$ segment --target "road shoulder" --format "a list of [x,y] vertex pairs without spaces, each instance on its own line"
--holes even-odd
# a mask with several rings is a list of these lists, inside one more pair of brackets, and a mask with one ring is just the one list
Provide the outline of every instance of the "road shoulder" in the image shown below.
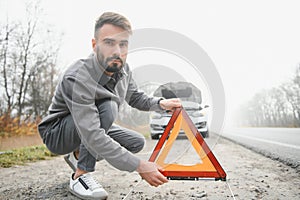
[[[272,160],[243,147],[222,138],[220,138],[217,143],[211,149],[227,173],[228,181],[237,199],[300,199],[300,185],[299,174],[296,170],[277,161]],[[62,156],[50,160],[29,164],[26,166],[18,166],[10,168],[1,168],[0,193],[0,199],[78,199],[68,192],[68,180],[72,172],[64,162]],[[144,181],[134,188],[133,192],[128,199],[223,199],[231,199],[229,190],[225,182],[219,181],[201,181],[170,181],[169,183],[157,188],[151,187]],[[97,164],[94,175],[109,193],[111,199],[121,199],[136,185],[140,178],[137,173],[129,173],[120,171],[113,168],[106,162],[102,161]],[[154,146],[157,141],[147,140],[147,147],[138,155],[143,158],[148,158]]]

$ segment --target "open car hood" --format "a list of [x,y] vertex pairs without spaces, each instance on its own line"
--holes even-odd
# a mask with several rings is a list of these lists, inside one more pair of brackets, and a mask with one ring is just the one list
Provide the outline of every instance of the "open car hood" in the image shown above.
[[[153,96],[162,97],[166,98],[167,99],[174,98],[178,98],[182,101],[198,103],[198,108],[202,102],[201,91],[195,86],[191,83],[187,82],[169,82],[158,87],[154,92]],[[191,104],[190,104],[188,105],[195,106]]]

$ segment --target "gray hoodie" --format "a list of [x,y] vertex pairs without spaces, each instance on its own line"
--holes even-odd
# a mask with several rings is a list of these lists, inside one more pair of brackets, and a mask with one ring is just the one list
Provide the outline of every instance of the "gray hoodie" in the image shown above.
[[128,151],[106,134],[104,129],[100,128],[100,121],[98,111],[94,101],[110,98],[113,101],[117,102],[119,106],[125,101],[131,106],[140,110],[148,111],[161,109],[158,103],[159,98],[149,97],[142,92],[138,91],[136,84],[132,78],[132,74],[127,63],[125,64],[120,73],[118,82],[116,84],[114,91],[109,91],[104,87],[111,77],[105,75],[103,69],[99,64],[94,53],[87,58],[79,60],[70,66],[66,71],[57,87],[49,109],[49,115],[42,120],[38,127],[41,136],[43,139],[47,125],[54,121],[67,115],[71,114],[82,142],[91,154],[96,158],[103,158],[116,168],[127,171],[134,171],[138,167],[140,160],[134,155]]

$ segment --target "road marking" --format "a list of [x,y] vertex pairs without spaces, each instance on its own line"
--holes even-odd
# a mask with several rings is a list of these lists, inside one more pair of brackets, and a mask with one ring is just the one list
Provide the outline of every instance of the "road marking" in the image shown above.
[[273,141],[268,140],[264,139],[256,138],[248,136],[240,135],[236,134],[238,135],[228,134],[224,134],[224,136],[229,135],[241,137],[250,139],[258,141],[267,143],[272,144],[274,144],[287,147],[291,148],[300,149],[300,146],[290,144],[284,143]]

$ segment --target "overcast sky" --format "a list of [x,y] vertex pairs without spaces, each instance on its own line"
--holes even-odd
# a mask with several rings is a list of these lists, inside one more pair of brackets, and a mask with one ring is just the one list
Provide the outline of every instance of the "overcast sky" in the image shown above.
[[[254,93],[262,89],[267,89],[280,84],[291,78],[300,60],[300,22],[299,1],[276,1],[272,0],[264,1],[260,0],[244,1],[237,0],[217,1],[201,1],[197,0],[183,1],[166,0],[162,1],[141,1],[137,0],[127,1],[117,1],[87,0],[83,1],[65,0],[42,0],[45,22],[52,25],[64,34],[60,57],[60,67],[64,68],[78,58],[86,57],[91,51],[91,39],[93,35],[93,28],[96,18],[106,11],[115,11],[121,13],[131,21],[133,29],[148,28],[160,28],[175,31],[184,35],[199,44],[213,61],[222,79],[225,90],[229,111],[241,103],[252,97]],[[0,21],[5,20],[7,15],[10,19],[19,19],[24,17],[24,6],[21,0],[0,0]],[[153,56],[157,65],[162,64],[158,57]],[[131,63],[130,56],[127,62]],[[151,64],[147,61],[144,65]]]

